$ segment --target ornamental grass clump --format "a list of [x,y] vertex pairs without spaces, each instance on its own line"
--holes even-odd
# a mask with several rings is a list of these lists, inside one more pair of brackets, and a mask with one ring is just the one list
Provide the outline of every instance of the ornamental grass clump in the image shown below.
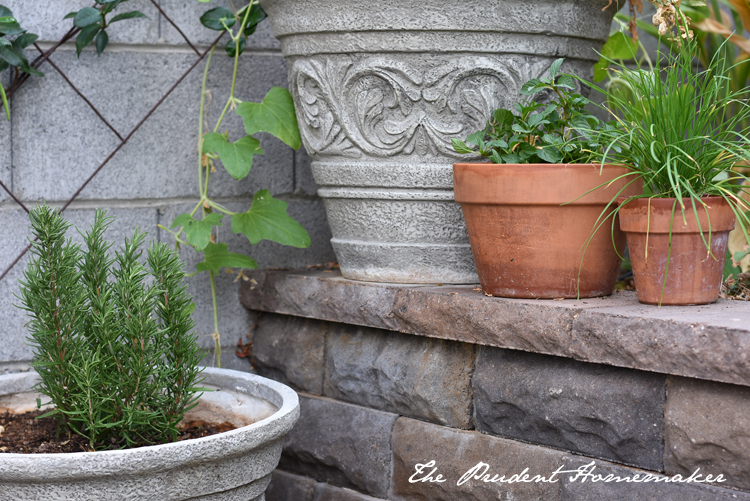
[[85,249],[64,237],[70,226],[55,209],[42,205],[31,212],[32,258],[24,273],[19,299],[29,315],[30,343],[35,349],[33,366],[42,378],[35,388],[49,398],[55,409],[39,417],[55,416],[61,431],[67,429],[88,439],[92,448],[122,448],[176,441],[179,424],[185,413],[197,404],[200,379],[198,364],[204,354],[198,346],[191,315],[194,306],[183,282],[184,272],[180,259],[167,245],[153,242],[149,247],[145,266],[141,261],[145,233],[135,232],[113,256],[109,253],[112,244],[104,240],[104,232],[114,219],[97,210],[93,226],[83,237]]
[[[715,53],[706,69],[698,69],[695,64],[700,49],[685,27],[680,47],[675,53],[657,52],[657,60],[652,69],[631,69],[610,59],[614,84],[607,89],[596,89],[606,95],[608,106],[617,118],[619,126],[600,131],[599,139],[606,147],[595,155],[597,162],[628,165],[632,171],[628,176],[632,180],[639,178],[644,181],[644,194],[636,198],[674,198],[673,216],[685,223],[689,217],[697,220],[706,205],[705,196],[722,197],[732,208],[739,227],[747,240],[750,227],[749,206],[739,195],[749,189],[739,183],[749,179],[736,169],[750,161],[750,106],[747,101],[748,88],[733,90],[731,83],[731,73],[737,65],[730,65],[720,50]],[[702,235],[706,247],[710,250],[711,230]]]

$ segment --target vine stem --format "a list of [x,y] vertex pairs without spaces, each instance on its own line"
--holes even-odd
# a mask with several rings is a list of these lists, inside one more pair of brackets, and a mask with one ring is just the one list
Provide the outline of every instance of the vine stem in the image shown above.
[[[211,51],[205,67],[202,85],[201,102],[199,124],[199,141],[198,145],[199,155],[199,191],[201,199],[192,214],[203,204],[209,203],[220,211],[229,214],[235,214],[222,207],[210,202],[207,196],[210,173],[210,163],[206,162],[205,184],[202,177],[203,161],[203,121],[208,71],[215,47]],[[214,128],[214,132],[218,131],[228,110],[237,101],[234,97],[240,51],[239,44],[252,7],[257,0],[251,0],[246,9],[236,37],[224,22],[226,28],[235,44],[235,54],[231,89],[229,98]],[[217,367],[221,368],[221,355],[220,334],[218,322],[218,310],[214,270],[209,270],[210,277],[214,324],[214,332],[212,336],[215,342],[215,354]],[[203,211],[205,218],[205,207]],[[241,11],[236,14],[241,15]]]
[[213,336],[215,343],[215,353],[218,368],[221,368],[221,355],[220,336],[218,324],[218,315],[217,302],[214,271],[209,269],[213,307],[213,312],[214,326],[215,330]]

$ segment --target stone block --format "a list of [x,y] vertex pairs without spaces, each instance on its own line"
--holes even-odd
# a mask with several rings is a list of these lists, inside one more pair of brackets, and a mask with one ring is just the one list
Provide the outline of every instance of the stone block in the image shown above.
[[248,308],[399,331],[405,333],[576,359],[580,361],[718,381],[750,386],[750,302],[721,300],[714,304],[702,306],[658,308],[638,304],[634,292],[616,293],[609,297],[558,301],[488,298],[472,286],[430,286],[369,283],[343,279],[338,272],[293,271],[254,275],[259,285],[252,290],[242,288],[243,302]]
[[[44,2],[44,8],[39,8],[39,3],[26,0],[4,0],[3,5],[10,9],[24,28],[40,36],[40,41],[51,42],[57,42],[73,25],[73,19],[63,20],[64,16],[70,12],[79,10],[84,7],[89,7],[93,5],[93,1],[83,0],[51,0]],[[159,33],[159,13],[155,6],[148,0],[132,0],[121,5],[114,13],[115,14],[136,10],[143,12],[149,18],[138,18],[117,22],[107,30],[111,43],[144,44],[151,44],[156,43]]]
[[471,424],[472,395],[471,390],[471,376],[474,366],[475,347],[467,344],[433,339],[370,328],[332,323],[326,342],[326,374],[324,391],[326,396],[340,400],[458,428],[469,428]]
[[378,328],[397,330],[398,325],[392,311],[398,289],[373,283],[352,281],[341,278],[340,273],[327,270],[285,273],[281,272],[258,270],[247,275],[255,280],[255,284],[244,283],[241,288],[241,301],[246,308],[263,311],[273,312]]
[[[560,482],[504,483],[492,483],[484,482],[469,474],[472,479],[458,485],[458,481],[472,469],[475,473],[504,476],[507,481],[512,475],[527,472],[531,478],[537,475],[549,478],[562,464],[562,452],[493,437],[476,432],[460,431],[406,418],[398,418],[393,431],[393,479],[389,499],[396,501],[486,501],[498,499],[520,501],[557,501],[561,499]],[[432,478],[442,475],[445,482],[422,481],[433,468],[437,468]],[[431,461],[435,462],[433,466],[426,467],[417,475],[417,465],[428,465]],[[477,469],[473,470],[480,462],[489,466]]]
[[589,364],[561,358],[480,346],[473,383],[476,425],[478,430],[522,441],[545,445],[654,470],[663,470],[663,409],[665,398],[665,376],[596,364]]
[[349,489],[336,487],[323,483],[317,483],[315,486],[313,501],[377,501],[382,498],[375,498]]
[[[161,0],[160,5],[171,20],[175,22],[192,43],[203,46],[211,44],[219,34],[219,32],[207,29],[200,22],[200,18],[206,11],[218,7],[224,7],[232,10],[229,0],[215,0],[209,4],[194,2],[187,2],[180,0]],[[247,40],[247,50],[280,50],[280,43],[274,38],[270,23],[267,19],[258,26],[255,33]],[[184,38],[164,19],[161,24],[161,41],[171,45],[185,45]],[[225,36],[219,46],[222,54],[228,37]],[[240,3],[234,3],[238,9],[247,2]]]
[[312,479],[279,470],[274,470],[269,486],[265,493],[265,497],[266,501],[313,501],[313,493],[316,482]]
[[319,398],[301,396],[301,418],[286,439],[279,468],[295,473],[308,476],[320,481],[357,490],[376,497],[386,498],[391,476],[391,432],[397,415]]
[[699,467],[703,473],[724,474],[728,485],[750,491],[750,388],[732,385],[685,378],[670,377],[667,387],[667,399],[665,409],[665,448],[664,463],[666,473],[688,475]]
[[[623,467],[599,461],[593,461],[593,468],[585,470],[594,475],[600,475],[604,479],[598,479],[583,475],[577,477],[577,473],[563,474],[559,477],[562,482],[562,501],[630,501],[634,500],[649,501],[750,501],[750,494],[725,488],[727,483],[666,483],[663,475],[652,472]],[[566,470],[576,470],[592,462],[587,458],[568,456],[564,458]],[[648,474],[661,480],[644,482],[623,481],[617,482],[615,477],[637,479],[643,480]],[[612,475],[609,482],[603,481],[608,475]]]
[[750,303],[730,300],[720,300],[715,304],[699,306],[658,308],[640,304],[610,306],[581,312],[574,321],[569,352],[573,358],[672,374],[720,381],[739,384],[750,385],[750,341],[748,330],[750,315]]
[[283,315],[263,313],[259,317],[252,335],[253,364],[260,375],[273,379],[305,392],[321,395],[323,390],[325,339],[328,328],[328,322]]
[[[14,141],[14,173],[19,192],[26,199],[66,200],[81,183],[121,142],[47,64],[48,76],[25,83],[18,106],[23,109],[18,120],[14,121],[14,131],[21,139]],[[80,199],[144,199],[195,196],[197,192],[197,126],[203,62],[194,69],[81,193]],[[135,53],[105,53],[99,58],[87,53],[79,62],[71,51],[54,55],[57,63],[124,138],[196,58],[191,54]],[[218,197],[250,196],[259,189],[266,188],[273,194],[293,192],[293,150],[267,134],[261,139],[265,154],[256,156],[250,175],[241,181],[234,180],[218,161],[209,184],[209,195]],[[282,57],[257,57],[244,59],[236,97],[245,100],[260,101],[271,87],[286,84],[286,67]],[[215,57],[212,63],[215,72],[209,82],[213,98],[208,107],[207,124],[214,124],[221,112],[231,84],[231,59]],[[245,134],[242,119],[233,113],[228,113],[220,131],[228,131],[233,142]],[[71,110],[70,114],[46,114],[41,111],[48,108]],[[62,88],[52,90],[52,84]],[[48,151],[56,154],[39,154]]]

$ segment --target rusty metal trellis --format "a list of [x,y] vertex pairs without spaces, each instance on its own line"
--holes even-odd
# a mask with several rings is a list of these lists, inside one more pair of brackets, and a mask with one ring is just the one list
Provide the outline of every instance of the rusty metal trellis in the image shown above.
[[[200,52],[184,33],[163,10],[155,0],[150,0],[160,13],[178,32],[198,57],[195,61],[174,83],[124,138],[104,117],[101,113],[72,82],[62,70],[49,58],[56,49],[75,36],[81,30],[72,27],[58,42],[45,52],[36,44],[33,44],[41,54],[31,62],[31,66],[38,69],[44,62],[48,62],[95,113],[106,126],[120,139],[120,143],[113,150],[99,165],[94,171],[78,188],[62,207],[61,211],[65,211],[91,181],[109,162],[115,155],[141,127],[176,88],[205,57],[224,35],[223,31],[204,52]],[[7,94],[9,98],[18,90],[29,77],[28,73],[22,73],[15,78],[7,90]],[[0,282],[29,250],[33,244],[29,243],[7,268],[0,275]],[[1,180],[0,187],[28,214],[29,210],[21,201]]]

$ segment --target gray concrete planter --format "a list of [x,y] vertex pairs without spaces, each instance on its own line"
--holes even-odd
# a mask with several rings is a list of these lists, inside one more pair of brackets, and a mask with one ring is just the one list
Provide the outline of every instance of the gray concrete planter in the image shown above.
[[546,74],[551,63],[558,57],[567,57],[565,70],[589,77],[599,49],[607,38],[614,7],[602,12],[608,0],[478,0],[454,2],[439,0],[402,0],[383,2],[368,0],[261,0],[289,64],[289,85],[294,98],[305,148],[313,156],[313,173],[326,208],[333,235],[332,241],[344,278],[399,283],[478,283],[468,237],[460,208],[453,200],[452,165],[459,157],[452,151],[450,139],[482,129],[494,108],[514,106],[520,87],[528,79]]
[[[70,500],[83,501],[162,500],[262,501],[272,472],[279,460],[284,436],[289,432],[299,417],[299,403],[297,394],[285,385],[254,375],[231,370],[206,368],[204,386],[218,387],[221,391],[213,394],[236,408],[229,411],[231,419],[242,419],[248,405],[239,405],[238,401],[249,400],[259,397],[279,408],[265,419],[225,433],[194,440],[128,450],[65,454],[0,454],[0,499],[19,501]],[[12,395],[29,392],[37,377],[35,373],[0,375],[0,405]]]

